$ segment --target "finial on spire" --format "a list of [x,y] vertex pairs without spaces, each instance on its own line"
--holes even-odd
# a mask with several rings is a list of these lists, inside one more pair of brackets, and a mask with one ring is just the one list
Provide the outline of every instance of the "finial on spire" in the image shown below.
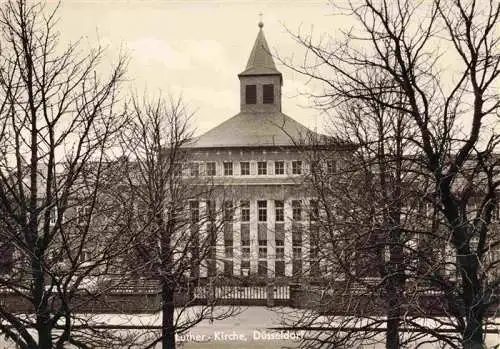
[[262,20],[263,13],[261,11],[259,14],[259,21],[258,25],[260,29],[261,28],[262,29],[264,25],[263,21]]

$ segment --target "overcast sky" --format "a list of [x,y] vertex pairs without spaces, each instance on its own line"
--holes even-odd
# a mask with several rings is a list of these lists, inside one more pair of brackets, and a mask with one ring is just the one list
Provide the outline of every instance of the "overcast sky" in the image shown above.
[[[83,45],[96,46],[98,42],[107,46],[110,58],[121,50],[127,52],[131,59],[128,72],[132,87],[140,94],[147,90],[148,95],[161,91],[177,95],[181,93],[191,109],[196,111],[195,122],[198,133],[204,132],[239,112],[239,83],[237,74],[243,71],[258,32],[259,13],[263,13],[264,32],[271,50],[285,57],[295,56],[299,61],[303,56],[303,52],[286,31],[286,27],[294,33],[298,30],[335,33],[338,23],[338,17],[333,17],[331,8],[327,1],[244,1],[240,0],[210,1],[154,1],[150,0],[110,1],[89,1],[63,0],[60,6],[58,28],[63,42],[83,39]],[[284,77],[283,96],[283,112],[313,129],[323,123],[318,111],[303,107],[308,105],[308,100],[297,95],[307,87],[305,79],[276,62]]]

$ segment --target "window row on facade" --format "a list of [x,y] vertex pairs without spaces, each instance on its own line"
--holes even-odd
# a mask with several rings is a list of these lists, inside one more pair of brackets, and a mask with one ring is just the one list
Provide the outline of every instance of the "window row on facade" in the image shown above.
[[[319,266],[315,263],[318,259],[319,244],[317,227],[313,222],[309,226],[309,246],[308,256],[304,256],[304,246],[305,240],[303,223],[293,223],[291,231],[291,237],[285,238],[285,227],[283,222],[276,222],[272,228],[264,223],[257,223],[257,240],[251,240],[250,225],[247,221],[239,224],[239,235],[234,235],[234,223],[224,223],[224,247],[223,254],[218,259],[223,261],[223,271],[226,276],[240,275],[245,276],[251,273],[264,277],[269,276],[269,270],[275,277],[286,276],[299,276],[304,272],[303,263],[305,257],[315,271],[319,271]],[[208,277],[215,274],[215,254],[208,266]],[[286,275],[286,263],[290,264],[290,274]],[[240,265],[235,271],[235,262]],[[251,271],[251,264],[257,268]],[[289,255],[284,254],[287,248]],[[239,251],[238,255],[235,254],[235,249]],[[274,233],[269,235],[270,230]],[[239,240],[237,245],[235,239]]]
[[[301,200],[291,200],[291,219],[294,221],[300,221],[305,220],[307,214],[309,220],[317,220],[319,215],[319,209],[317,200],[309,200],[307,205]],[[250,222],[251,218],[250,200],[243,200],[238,203],[238,207],[240,212],[239,217],[235,217],[235,207],[233,201],[223,201],[223,221],[229,222],[239,218],[239,222]],[[256,216],[258,222],[268,222],[269,213],[268,200],[256,200],[257,207]],[[285,200],[273,200],[274,206],[274,222],[285,222]],[[191,222],[197,222],[200,218],[200,201],[190,201]],[[206,201],[206,213],[209,218],[215,219],[216,214],[214,201]]]
[[[241,176],[260,175],[302,175],[307,169],[307,164],[300,160],[289,161],[280,160],[276,161],[244,161],[238,162],[226,161],[222,162],[222,166],[215,161],[203,162],[194,162],[190,163],[188,171],[188,176],[198,176],[202,175],[211,176],[232,176],[237,175]],[[333,174],[336,169],[336,163],[334,160],[326,161],[326,173]]]

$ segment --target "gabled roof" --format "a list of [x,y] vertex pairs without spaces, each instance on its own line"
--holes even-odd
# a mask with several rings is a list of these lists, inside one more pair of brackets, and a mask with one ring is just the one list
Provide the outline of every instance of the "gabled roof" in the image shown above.
[[243,147],[260,146],[293,146],[310,136],[313,132],[288,116],[280,112],[241,112],[195,139],[188,147],[193,148]]
[[259,75],[281,75],[281,73],[277,70],[266,40],[262,28],[263,26],[262,21],[259,25],[260,29],[253,47],[248,61],[245,70],[238,76]]

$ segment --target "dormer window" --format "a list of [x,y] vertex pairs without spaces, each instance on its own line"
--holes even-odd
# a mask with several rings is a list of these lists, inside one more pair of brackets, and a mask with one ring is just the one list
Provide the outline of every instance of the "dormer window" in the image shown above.
[[246,104],[256,104],[257,102],[257,90],[256,85],[246,85],[245,92],[245,100]]
[[263,85],[263,104],[274,104],[274,85],[272,84],[267,84]]

